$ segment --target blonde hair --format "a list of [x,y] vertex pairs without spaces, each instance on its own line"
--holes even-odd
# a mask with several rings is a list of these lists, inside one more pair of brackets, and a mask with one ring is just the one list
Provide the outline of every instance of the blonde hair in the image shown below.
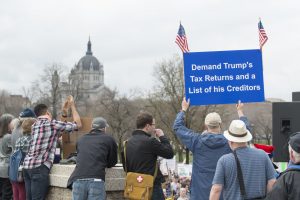
[[33,118],[29,118],[27,119],[26,119],[23,121],[21,126],[23,130],[23,134],[26,135],[27,135],[31,134],[32,126],[35,122],[37,120]]
[[19,124],[20,120],[17,118],[16,118],[12,119],[13,120],[9,123],[14,127],[12,128],[16,128]]

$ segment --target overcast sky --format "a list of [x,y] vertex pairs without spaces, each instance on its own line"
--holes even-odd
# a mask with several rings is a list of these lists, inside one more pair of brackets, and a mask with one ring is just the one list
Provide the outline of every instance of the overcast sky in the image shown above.
[[21,1],[11,0],[7,1],[1,0],[0,15],[0,89],[5,89],[15,94],[20,93],[22,86],[28,87],[32,81],[37,80],[46,65],[53,63],[61,63],[65,65],[68,71],[85,55],[89,34],[91,38],[93,53],[104,66],[104,80],[106,85],[112,88],[118,88],[120,92],[128,92],[131,88],[151,89],[154,83],[153,72],[153,66],[162,60],[170,58],[176,53],[181,55],[181,51],[174,41],[181,21],[187,34],[190,51],[196,52],[207,51],[254,49],[259,48],[257,23],[260,16],[269,39],[263,50],[265,97],[280,98],[291,101],[291,92],[300,90],[300,68],[299,64],[300,46],[300,0],[250,0],[246,1],[236,0],[208,0],[204,1],[154,0],[57,0],[46,1],[34,0]]

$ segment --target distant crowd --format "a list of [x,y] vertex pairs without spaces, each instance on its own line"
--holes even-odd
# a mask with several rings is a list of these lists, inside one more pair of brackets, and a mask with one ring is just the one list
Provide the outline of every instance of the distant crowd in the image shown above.
[[[187,128],[185,120],[190,104],[189,100],[183,99],[181,108],[174,121],[173,128],[175,136],[193,153],[192,178],[180,177],[175,173],[171,173],[165,178],[159,168],[159,158],[170,159],[174,157],[174,151],[170,142],[162,130],[156,127],[156,122],[151,113],[141,111],[136,118],[136,130],[133,130],[131,137],[122,144],[121,158],[126,175],[125,179],[124,198],[135,200],[209,200],[216,200],[220,199],[231,200],[258,199],[282,200],[287,199],[300,200],[300,133],[291,134],[288,145],[290,160],[287,170],[281,173],[276,170],[276,166],[272,162],[272,146],[257,144],[251,145],[252,136],[247,117],[243,113],[244,103],[238,102],[236,106],[238,119],[233,120],[226,131],[221,132],[222,120],[219,114],[215,112],[207,114],[204,120],[206,129],[202,134]],[[16,117],[6,113],[1,115],[0,120],[0,199],[7,200],[42,200],[46,198],[49,186],[49,174],[55,158],[57,144],[62,132],[71,133],[81,128],[82,124],[72,96],[69,96],[62,105],[60,120],[54,120],[46,104],[37,104],[33,109],[27,108]],[[68,181],[68,188],[72,190],[72,200],[106,200],[105,183],[105,169],[115,166],[117,162],[118,146],[114,139],[108,132],[109,122],[100,116],[93,119],[90,131],[78,139],[76,146],[76,166]],[[68,113],[72,113],[73,122],[67,122]]]

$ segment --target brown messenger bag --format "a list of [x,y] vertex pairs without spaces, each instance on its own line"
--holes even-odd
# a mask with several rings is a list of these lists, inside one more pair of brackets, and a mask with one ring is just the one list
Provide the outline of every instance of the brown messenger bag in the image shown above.
[[151,200],[153,190],[153,186],[155,178],[157,174],[157,162],[155,165],[155,171],[154,176],[146,174],[130,172],[127,172],[126,155],[126,147],[127,141],[128,140],[124,141],[124,150],[125,168],[126,176],[125,183],[124,196],[126,199],[133,200]]

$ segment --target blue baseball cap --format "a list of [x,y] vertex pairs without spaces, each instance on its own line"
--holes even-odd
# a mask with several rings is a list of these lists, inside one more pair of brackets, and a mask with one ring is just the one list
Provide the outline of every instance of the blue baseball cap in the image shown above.
[[23,110],[19,115],[20,118],[36,118],[36,116],[34,112],[29,108],[27,108]]

